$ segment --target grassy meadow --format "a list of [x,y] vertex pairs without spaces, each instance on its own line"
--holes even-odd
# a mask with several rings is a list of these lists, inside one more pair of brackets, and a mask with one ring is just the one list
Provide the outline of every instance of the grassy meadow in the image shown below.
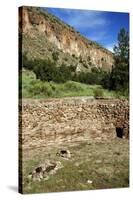
[[[88,142],[86,141],[78,143],[72,143],[58,144],[50,147],[38,149],[36,150],[24,151],[23,170],[24,177],[23,182],[24,187],[23,190],[24,193],[54,192],[65,191],[87,190],[94,189],[116,188],[129,187],[129,161],[128,140],[122,140],[118,138],[110,141],[103,142],[91,141]],[[47,181],[43,180],[39,182],[40,181],[32,181],[28,182],[27,177],[28,173],[40,164],[46,160],[44,159],[56,160],[61,161],[64,167],[58,170],[54,176],[52,174]],[[63,147],[67,147],[70,151],[72,155],[71,159],[67,160],[60,157],[56,156],[56,152]]]
[[22,80],[22,98],[33,98],[37,99],[44,98],[58,98],[65,97],[84,96],[92,96],[96,97],[97,96],[101,97],[124,98],[121,94],[115,91],[110,91],[106,89],[105,89],[100,85],[91,85],[77,82],[71,81],[67,81],[64,83],[56,83],[52,81],[49,82],[45,81],[45,82],[38,79],[36,79],[36,75],[32,71],[28,70],[23,70],[22,72],[22,76],[20,80],[21,82]]

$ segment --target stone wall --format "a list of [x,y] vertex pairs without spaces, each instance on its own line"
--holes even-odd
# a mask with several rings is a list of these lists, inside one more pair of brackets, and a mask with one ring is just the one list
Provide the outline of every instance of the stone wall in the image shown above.
[[37,147],[46,146],[52,143],[57,143],[61,142],[75,140],[73,141],[90,140],[96,140],[100,141],[114,138],[117,136],[116,132],[116,128],[120,128],[123,132],[123,137],[128,139],[129,125],[129,102],[126,100],[96,100],[85,97],[81,97],[77,98],[69,98],[50,100],[23,100],[22,105],[22,114],[20,110],[20,142],[22,142],[22,146],[24,149]]

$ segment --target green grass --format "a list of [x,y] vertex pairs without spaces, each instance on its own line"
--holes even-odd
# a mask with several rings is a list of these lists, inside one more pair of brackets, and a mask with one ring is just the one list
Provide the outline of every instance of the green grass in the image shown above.
[[[26,193],[52,192],[67,191],[84,190],[97,189],[116,188],[129,187],[129,153],[128,140],[117,139],[106,142],[106,141],[101,143],[92,141],[88,143],[87,141],[82,142],[73,146],[71,143],[67,144],[68,143],[63,144],[63,148],[65,146],[69,149],[72,154],[72,158],[69,160],[65,160],[59,157],[55,156],[58,148],[60,148],[60,145],[56,146],[56,145],[50,148],[44,147],[46,148],[41,148],[37,150],[29,151],[24,153],[23,167],[24,173],[24,188],[23,192]],[[50,176],[49,180],[45,181],[43,180],[39,182],[38,181],[34,182],[26,182],[26,178],[29,172],[31,171],[41,163],[45,162],[45,159],[56,160],[60,160],[64,167],[58,170],[55,174]],[[91,180],[93,182],[91,184],[87,183],[88,180]],[[27,158],[27,152],[30,155]],[[48,153],[50,156],[49,158]]]
[[72,81],[68,81],[65,83],[55,83],[51,81],[52,82],[45,82],[38,80],[37,80],[35,75],[32,71],[24,70],[22,72],[22,97],[25,98],[57,98],[66,97],[85,96],[96,96],[97,90],[100,95],[101,93],[103,97],[113,97],[122,98],[124,97],[120,94],[115,93],[117,92],[107,90],[102,88],[102,86],[98,85],[89,85],[77,82]]

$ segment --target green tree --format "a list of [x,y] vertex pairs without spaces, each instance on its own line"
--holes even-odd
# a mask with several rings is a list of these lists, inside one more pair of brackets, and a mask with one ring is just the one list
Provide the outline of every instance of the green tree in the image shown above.
[[57,68],[55,67],[55,63],[50,61],[51,60],[44,60],[38,59],[40,60],[34,60],[33,65],[33,70],[36,75],[37,79],[39,79],[43,81],[52,81],[55,76],[55,75],[57,72]]
[[128,91],[129,85],[129,35],[127,31],[123,28],[122,28],[119,33],[118,36],[118,45],[114,47],[114,57],[115,61],[114,66],[111,73],[110,80],[110,89],[125,91],[125,90]]
[[67,81],[67,80],[71,80],[72,79],[71,70],[69,66],[66,66],[63,62],[62,65],[59,67],[57,67],[57,72],[53,78],[53,80],[54,82],[63,83]]

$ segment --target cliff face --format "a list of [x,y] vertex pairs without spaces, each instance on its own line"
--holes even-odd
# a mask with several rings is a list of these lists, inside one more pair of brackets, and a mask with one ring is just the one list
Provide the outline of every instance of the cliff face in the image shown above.
[[64,63],[70,65],[74,63],[76,66],[76,70],[89,69],[93,67],[101,68],[105,70],[111,70],[113,63],[113,54],[109,51],[96,43],[89,40],[84,37],[74,30],[73,28],[59,20],[59,19],[50,14],[45,10],[43,11],[37,8],[29,7],[21,7],[19,12],[20,16],[20,23],[19,30],[23,36],[23,52],[27,52],[28,56],[33,58],[37,57],[44,58],[49,58],[54,60],[53,56],[53,52],[58,55],[58,59],[55,60],[59,63],[57,64]]

